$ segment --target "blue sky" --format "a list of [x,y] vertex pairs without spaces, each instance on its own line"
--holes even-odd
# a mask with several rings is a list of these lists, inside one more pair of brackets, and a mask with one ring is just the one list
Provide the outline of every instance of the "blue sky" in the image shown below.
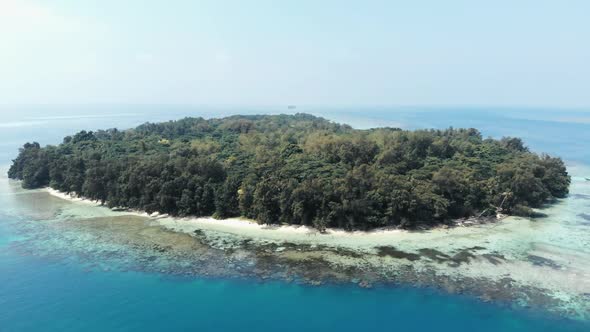
[[563,0],[559,1],[527,0],[463,1],[459,0],[371,1],[254,1],[45,0],[0,0],[0,104],[155,104],[226,105],[446,105],[529,106],[586,108],[590,106],[590,19],[590,1]]

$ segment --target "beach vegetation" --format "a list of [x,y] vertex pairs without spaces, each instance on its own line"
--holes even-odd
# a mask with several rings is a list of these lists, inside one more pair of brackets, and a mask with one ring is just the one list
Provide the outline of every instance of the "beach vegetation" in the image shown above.
[[22,186],[29,189],[50,186],[55,189],[99,201],[110,207],[129,208],[180,216],[213,216],[220,218],[243,216],[265,224],[309,225],[322,230],[331,227],[350,229],[372,229],[385,226],[412,227],[442,223],[452,219],[498,213],[532,215],[532,209],[568,194],[570,179],[562,159],[531,152],[520,138],[485,139],[477,129],[405,130],[394,128],[356,129],[307,114],[233,116],[220,119],[189,118],[161,123],[147,123],[128,130],[81,131],[65,138],[60,145],[42,147],[37,142],[25,144],[9,169],[9,177],[22,180]]

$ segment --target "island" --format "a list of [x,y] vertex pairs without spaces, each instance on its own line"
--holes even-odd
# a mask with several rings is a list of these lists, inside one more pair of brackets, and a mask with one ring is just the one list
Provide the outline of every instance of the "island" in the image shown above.
[[484,138],[477,129],[411,130],[392,128],[357,129],[308,114],[291,115],[239,115],[214,119],[190,118],[160,123],[146,123],[133,129],[85,131],[64,138],[62,144],[43,146],[36,142],[24,144],[8,172],[9,178],[22,180],[22,187],[29,189],[46,187],[98,201],[109,207],[140,210],[178,216],[213,216],[220,219],[241,216],[265,224],[311,225],[321,231],[327,228],[340,228],[348,230],[368,230],[383,227],[413,228],[434,226],[460,218],[494,216],[498,213],[531,216],[534,209],[568,194],[570,178],[562,159],[531,152],[519,138]]

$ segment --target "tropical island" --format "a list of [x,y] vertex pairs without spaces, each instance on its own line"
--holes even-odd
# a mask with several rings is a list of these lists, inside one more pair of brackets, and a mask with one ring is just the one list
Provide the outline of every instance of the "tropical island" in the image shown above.
[[25,144],[7,173],[10,178],[21,180],[23,188],[32,189],[46,187],[98,201],[112,208],[127,208],[179,216],[213,216],[220,219],[241,216],[266,224],[308,225],[321,230],[332,227],[353,230],[366,230],[384,227],[411,228],[441,224],[454,219],[475,216],[495,216],[498,212],[515,215],[533,215],[533,209],[568,194],[570,179],[562,159],[530,152],[520,138],[484,139],[477,129],[418,130],[410,131],[397,128],[356,129],[307,114],[235,116],[218,119],[189,118],[161,123],[148,123],[126,130],[82,131],[64,138],[62,144],[42,147],[36,142]]

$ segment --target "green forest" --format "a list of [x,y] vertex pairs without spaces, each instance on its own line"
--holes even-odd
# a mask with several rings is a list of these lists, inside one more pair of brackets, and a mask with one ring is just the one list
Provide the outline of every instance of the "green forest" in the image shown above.
[[146,123],[133,129],[85,131],[64,138],[61,144],[42,147],[36,142],[24,144],[8,172],[10,178],[22,180],[22,186],[29,189],[49,186],[55,189],[98,201],[112,208],[129,208],[180,216],[212,216],[219,218],[242,216],[267,224],[309,225],[323,231],[328,227],[364,230],[387,226],[410,228],[444,223],[456,218],[502,213],[522,215],[532,215],[532,209],[567,195],[570,179],[562,159],[530,152],[520,138],[485,139],[477,129],[420,130],[410,131],[397,128],[356,129],[307,114],[235,116],[218,119],[189,118],[161,123]]

